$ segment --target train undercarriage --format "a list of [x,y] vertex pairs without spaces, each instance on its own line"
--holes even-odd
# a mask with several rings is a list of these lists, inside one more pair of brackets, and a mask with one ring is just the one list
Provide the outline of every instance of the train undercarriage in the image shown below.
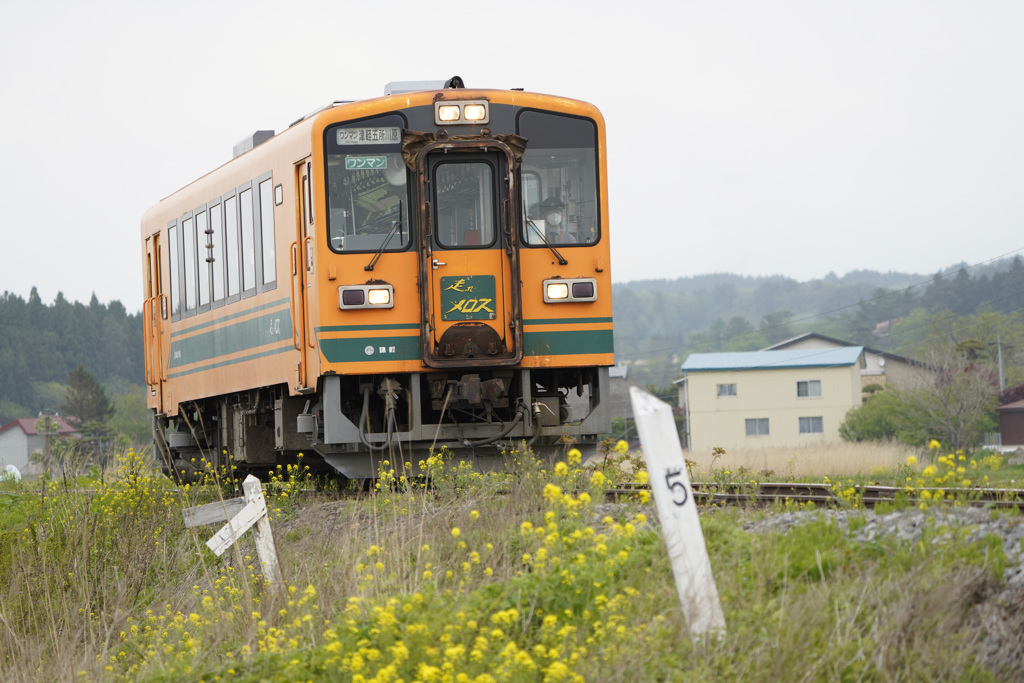
[[475,369],[471,371],[355,376],[323,375],[315,393],[291,396],[283,385],[181,403],[177,417],[157,417],[154,427],[157,452],[162,456],[165,470],[183,480],[198,480],[204,472],[230,467],[263,475],[280,464],[294,463],[301,452],[309,468],[351,479],[373,479],[381,461],[416,463],[441,450],[454,459],[470,462],[479,472],[499,469],[505,464],[504,454],[525,442],[541,458],[561,458],[572,447],[578,448],[585,459],[594,453],[601,435],[610,431],[608,369],[603,366],[559,369]]

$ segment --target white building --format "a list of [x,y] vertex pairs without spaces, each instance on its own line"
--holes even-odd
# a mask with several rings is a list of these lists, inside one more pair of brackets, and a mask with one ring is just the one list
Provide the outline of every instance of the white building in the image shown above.
[[[0,428],[0,472],[7,465],[13,465],[23,474],[38,474],[42,472],[42,465],[30,464],[29,458],[33,452],[44,453],[46,437],[39,429],[43,429],[43,418],[27,418],[14,420]],[[78,432],[60,417],[51,417],[51,427],[50,438],[65,437],[79,437]]]
[[677,381],[681,391],[680,402],[686,409],[689,449],[706,451],[716,447],[727,448],[793,446],[841,441],[838,430],[848,411],[861,404],[862,372],[865,365],[863,346],[729,353],[711,353],[691,354],[682,365],[683,378]]

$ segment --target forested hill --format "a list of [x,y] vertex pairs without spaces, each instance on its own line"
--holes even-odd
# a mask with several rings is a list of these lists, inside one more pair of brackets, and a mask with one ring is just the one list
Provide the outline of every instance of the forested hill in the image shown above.
[[128,314],[122,303],[101,304],[94,295],[88,305],[68,301],[59,293],[52,304],[44,304],[34,287],[27,301],[6,291],[0,299],[0,424],[5,424],[12,419],[36,416],[43,408],[58,409],[65,401],[64,385],[71,371],[78,365],[82,366],[113,393],[144,382],[141,313]]
[[[678,374],[679,365],[689,352],[754,350],[808,331],[909,356],[925,329],[924,318],[947,310],[958,316],[994,313],[1019,317],[1024,308],[1024,262],[1017,256],[979,266],[947,269],[945,276],[860,270],[840,278],[833,275],[806,283],[781,276],[751,277],[723,274],[621,283],[613,286],[616,360],[631,364],[631,376],[642,384],[668,385]],[[129,314],[121,303],[101,304],[94,295],[88,305],[68,301],[60,293],[52,304],[44,304],[34,288],[27,301],[6,291],[0,300],[0,425],[12,419],[34,416],[46,408],[56,409],[64,403],[64,385],[71,371],[80,364],[112,394],[141,395],[144,378],[141,313]]]
[[642,383],[664,386],[678,375],[678,365],[691,352],[755,350],[809,331],[906,355],[913,340],[898,335],[898,321],[948,310],[961,317],[983,312],[1014,314],[1024,309],[1024,262],[1017,256],[971,267],[961,264],[932,275],[857,270],[841,278],[834,275],[803,283],[783,276],[747,277],[728,274],[704,275],[667,280],[641,280],[613,285],[616,359],[631,365],[633,377]]

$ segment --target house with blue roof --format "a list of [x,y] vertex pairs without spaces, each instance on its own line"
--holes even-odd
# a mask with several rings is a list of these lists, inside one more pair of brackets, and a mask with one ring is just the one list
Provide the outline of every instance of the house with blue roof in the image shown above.
[[683,378],[676,381],[680,388],[680,403],[687,413],[687,447],[694,451],[710,451],[713,447],[732,448],[789,446],[795,447],[840,441],[838,430],[849,409],[861,405],[861,372],[865,365],[864,346],[727,353],[701,353],[689,355],[681,367]]

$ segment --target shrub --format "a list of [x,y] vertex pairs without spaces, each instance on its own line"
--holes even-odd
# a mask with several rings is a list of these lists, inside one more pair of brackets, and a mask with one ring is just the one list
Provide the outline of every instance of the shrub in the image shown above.
[[899,401],[891,392],[881,391],[867,396],[861,406],[849,410],[839,429],[840,437],[846,441],[854,442],[890,440],[897,438],[900,430],[900,424],[898,416]]

